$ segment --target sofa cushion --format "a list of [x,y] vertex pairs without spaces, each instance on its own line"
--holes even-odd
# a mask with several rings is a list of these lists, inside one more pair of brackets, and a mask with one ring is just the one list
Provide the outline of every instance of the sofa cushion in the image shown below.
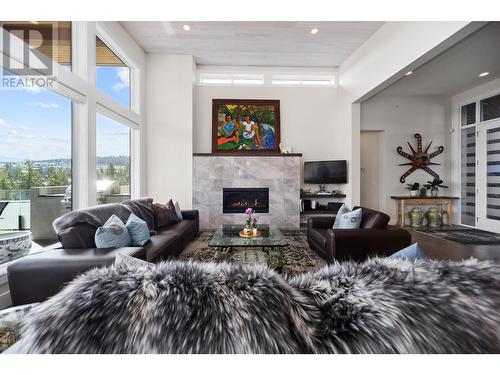
[[132,213],[129,217],[125,226],[129,232],[131,246],[143,246],[150,238],[150,232],[148,227],[145,221],[139,218]]
[[176,213],[174,204],[170,199],[166,204],[154,203],[153,205],[153,209],[155,217],[155,228],[158,229],[163,228],[179,221]]
[[114,213],[122,222],[126,222],[131,212],[126,206],[118,203],[99,205],[81,210],[70,212],[56,219],[53,224],[54,229],[63,248],[95,248],[95,233],[98,227],[102,226]]
[[336,216],[335,223],[334,221],[333,229],[356,229],[360,228],[361,221],[362,215],[362,209],[358,208],[351,211],[344,203],[339,210]]
[[126,206],[133,213],[139,218],[145,221],[150,231],[151,232],[155,231],[155,220],[153,208],[153,198],[141,198],[134,200],[128,200],[121,203]]
[[78,223],[73,226],[59,231],[58,231],[57,235],[60,243],[63,248],[81,248],[79,249],[88,248],[96,248],[95,239],[95,234],[98,227],[90,225],[86,223]]
[[327,237],[327,229],[318,228],[314,228],[310,233],[311,238],[318,244],[322,246],[322,247],[326,247]]
[[151,261],[166,258],[169,256],[177,255],[182,249],[182,240],[178,233],[167,228],[168,229],[159,230],[157,235],[151,236],[150,240],[145,244],[143,248],[146,253],[146,260]]
[[59,292],[64,285],[80,274],[92,268],[101,267],[112,264],[118,254],[125,254],[144,260],[146,256],[143,247],[123,247],[116,249],[101,249],[95,248],[79,249],[55,249],[29,255],[11,264],[7,269],[10,293],[13,305],[18,305],[43,301]]
[[98,228],[95,234],[95,241],[97,248],[116,248],[125,247],[130,245],[130,237],[127,229],[125,225],[116,215],[112,215],[106,222],[102,227]]
[[390,217],[384,213],[371,209],[363,207],[354,207],[354,209],[361,208],[362,210],[362,218],[360,228],[367,229],[382,229],[386,228],[388,223],[389,223]]
[[198,232],[198,226],[196,221],[192,220],[184,220],[168,227],[168,229],[176,233],[181,237],[182,243],[182,248],[186,247],[189,242],[195,237]]

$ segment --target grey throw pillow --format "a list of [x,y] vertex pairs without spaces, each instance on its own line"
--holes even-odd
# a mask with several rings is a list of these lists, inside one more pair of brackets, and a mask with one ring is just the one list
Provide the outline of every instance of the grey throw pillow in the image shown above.
[[175,211],[179,221],[182,221],[183,219],[182,212],[180,208],[180,206],[177,200],[176,201],[175,199],[174,204]]

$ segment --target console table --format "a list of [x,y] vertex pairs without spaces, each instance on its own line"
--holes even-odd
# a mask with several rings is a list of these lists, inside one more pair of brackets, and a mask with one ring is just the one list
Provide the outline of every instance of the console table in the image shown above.
[[446,196],[431,197],[423,196],[416,197],[402,196],[391,196],[391,200],[392,199],[396,200],[397,204],[397,225],[401,226],[405,226],[405,221],[406,215],[405,210],[406,206],[438,205],[441,211],[443,210],[443,206],[446,206],[446,210],[450,224],[452,220],[452,201],[458,199],[458,197]]

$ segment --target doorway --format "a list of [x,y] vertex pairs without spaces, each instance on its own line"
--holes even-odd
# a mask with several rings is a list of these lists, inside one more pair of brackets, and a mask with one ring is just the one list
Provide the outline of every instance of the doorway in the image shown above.
[[362,131],[360,137],[360,166],[361,164],[360,179],[361,184],[360,191],[360,198],[361,206],[371,208],[376,210],[380,210],[380,159],[381,131]]

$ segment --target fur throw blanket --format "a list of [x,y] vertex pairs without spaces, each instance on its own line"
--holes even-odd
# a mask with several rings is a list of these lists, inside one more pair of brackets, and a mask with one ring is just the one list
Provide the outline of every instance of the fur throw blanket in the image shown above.
[[266,267],[172,261],[148,266],[120,265],[92,270],[76,279],[57,295],[33,309],[23,323],[19,348],[23,353],[496,353],[500,352],[500,266],[493,263],[470,260],[458,262],[415,261],[375,258],[360,264],[347,262],[328,266],[315,273],[306,274],[286,279]]

